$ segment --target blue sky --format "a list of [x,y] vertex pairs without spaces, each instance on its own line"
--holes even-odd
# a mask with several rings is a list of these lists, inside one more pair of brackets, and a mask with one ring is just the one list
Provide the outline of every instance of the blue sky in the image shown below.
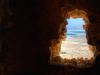
[[68,19],[66,19],[68,23],[67,28],[67,34],[72,36],[77,35],[81,35],[86,34],[84,32],[86,31],[83,29],[83,25],[85,25],[85,23],[83,19],[84,18],[76,18],[76,19],[71,17]]
[[77,31],[75,30],[84,31],[83,29],[83,25],[85,25],[85,23],[83,19],[84,18],[77,18],[75,19],[71,17],[68,19],[66,19],[68,23],[67,28],[67,29],[73,31],[71,30]]

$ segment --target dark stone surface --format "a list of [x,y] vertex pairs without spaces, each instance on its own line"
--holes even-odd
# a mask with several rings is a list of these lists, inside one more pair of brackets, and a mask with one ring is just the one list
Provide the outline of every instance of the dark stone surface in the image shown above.
[[[48,67],[49,56],[50,58],[50,53],[49,49],[50,43],[52,39],[57,39],[59,38],[59,34],[58,34],[60,26],[64,20],[65,19],[61,16],[63,13],[64,12],[60,10],[62,9],[60,8],[68,6],[74,7],[73,4],[78,8],[82,8],[83,9],[88,10],[89,16],[90,17],[92,17],[91,20],[92,25],[91,23],[90,31],[94,31],[89,34],[91,40],[97,40],[96,44],[96,46],[100,43],[98,40],[100,40],[100,27],[99,23],[100,21],[96,20],[97,18],[100,19],[100,14],[98,17],[98,13],[100,12],[99,4],[99,0],[75,0],[77,1],[73,0],[69,1],[69,3],[65,3],[68,1],[66,0],[24,0],[7,0],[9,1],[10,1],[10,5],[9,9],[13,12],[12,17],[10,15],[10,19],[13,24],[12,26],[8,26],[9,29],[5,32],[5,41],[4,48],[5,52],[4,53],[5,57],[4,60],[6,60],[5,67],[4,65],[5,69],[4,68],[3,73],[5,73],[5,75],[47,75],[98,75],[100,74],[99,69],[100,63],[99,65],[100,59],[99,55],[96,60],[96,62],[93,66],[93,67],[85,69],[74,69],[67,66],[53,66],[49,65]],[[6,21],[3,22],[7,25],[8,22]],[[2,8],[5,10],[6,10],[6,8]],[[4,14],[8,17],[6,14],[7,12]],[[100,49],[99,45],[98,48],[99,49]],[[1,8],[0,10],[3,11]],[[2,0],[5,1],[7,1],[6,0]],[[91,44],[93,43],[91,42],[90,42]],[[4,6],[6,5],[5,3]],[[3,18],[4,19],[7,17]]]

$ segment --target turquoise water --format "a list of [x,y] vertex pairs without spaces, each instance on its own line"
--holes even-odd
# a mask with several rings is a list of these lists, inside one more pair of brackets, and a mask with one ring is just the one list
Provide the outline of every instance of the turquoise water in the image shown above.
[[70,32],[72,31],[68,32],[67,31],[66,36],[74,36],[72,37],[77,36],[85,36],[87,34],[85,32],[81,31],[79,31],[75,32],[77,31]]

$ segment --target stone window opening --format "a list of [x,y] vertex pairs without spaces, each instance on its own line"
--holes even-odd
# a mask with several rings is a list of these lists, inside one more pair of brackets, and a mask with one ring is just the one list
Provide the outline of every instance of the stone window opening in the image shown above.
[[[76,56],[74,55],[75,53],[74,51],[76,50],[73,51],[73,52],[71,52],[71,49],[70,48],[72,47],[71,45],[73,44],[69,45],[69,43],[67,43],[67,45],[63,43],[65,43],[68,42],[68,38],[69,38],[69,40],[72,40],[70,43],[72,43],[72,41],[73,41],[74,43],[76,43],[72,40],[73,38],[70,38],[68,36],[67,34],[68,33],[68,28],[67,27],[68,27],[68,24],[66,24],[66,27],[63,28],[62,30],[63,30],[59,40],[55,39],[52,41],[52,44],[50,48],[51,56],[50,56],[50,62],[51,64],[61,64],[61,65],[66,64],[67,65],[67,64],[70,64],[74,66],[83,67],[85,66],[86,67],[86,65],[89,66],[90,64],[93,64],[94,61],[95,60],[95,57],[94,55],[96,51],[96,47],[95,46],[90,45],[87,43],[87,39],[88,39],[87,32],[89,26],[90,26],[89,20],[86,12],[82,10],[79,10],[79,9],[74,9],[74,10],[70,11],[67,13],[67,18],[64,20],[67,21],[67,23],[68,23],[68,21],[71,17],[72,19],[81,19],[81,22],[82,22],[82,19],[84,21],[83,26],[82,26],[83,30],[85,32],[85,35],[84,37],[86,41],[85,42],[87,44],[88,50],[87,52],[90,52],[86,54],[91,57],[90,58],[87,57],[85,57],[86,55],[83,54],[83,53],[87,51],[84,51],[85,48],[82,48],[84,52],[82,53],[83,56],[78,56],[78,54],[76,54]],[[69,54],[70,58],[66,54],[67,51],[65,51],[63,50],[64,48],[63,47],[64,45],[66,45],[66,47],[65,50],[67,49],[68,50],[69,49],[70,50],[69,53],[71,52],[72,53],[72,55],[71,54]],[[82,50],[80,51],[80,50],[79,51],[77,50],[81,54],[81,52]],[[81,41],[83,40],[80,38]],[[79,45],[79,48],[80,48],[80,45]],[[71,56],[73,56],[72,58]],[[73,49],[74,49],[74,46]],[[74,39],[74,40],[76,40]],[[86,47],[84,46],[84,47]],[[77,27],[77,26],[76,26]],[[65,29],[64,29],[65,28]],[[82,37],[83,38],[83,37]],[[84,39],[83,39],[84,40]],[[71,46],[71,47],[70,46]],[[70,48],[69,48],[70,47]],[[78,47],[77,47],[78,48]],[[90,55],[89,55],[90,54]]]

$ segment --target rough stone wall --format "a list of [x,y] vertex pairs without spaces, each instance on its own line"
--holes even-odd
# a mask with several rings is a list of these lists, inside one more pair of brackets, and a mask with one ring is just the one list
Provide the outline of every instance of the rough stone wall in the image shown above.
[[[19,73],[31,72],[36,73],[45,73],[45,70],[47,71],[46,74],[49,75],[53,75],[58,74],[58,75],[66,73],[61,70],[62,69],[53,69],[54,73],[50,68],[50,71],[48,71],[45,69],[42,68],[47,65],[50,57],[50,53],[49,48],[51,45],[51,41],[54,39],[59,39],[59,36],[61,31],[65,24],[61,24],[65,21],[65,18],[62,16],[68,16],[66,15],[62,15],[66,12],[63,11],[67,9],[70,10],[69,8],[73,9],[76,8],[76,7],[90,11],[89,12],[89,17],[91,25],[89,31],[88,35],[90,36],[88,40],[89,41],[88,43],[92,45],[96,45],[97,49],[100,50],[100,29],[99,21],[100,19],[99,11],[100,13],[99,4],[96,4],[99,0],[59,0],[36,0],[32,1],[26,0],[23,1],[19,0],[10,0],[11,4],[10,4],[11,6],[10,7],[13,14],[14,15],[10,17],[10,20],[8,28],[5,33],[5,43],[4,48],[6,51],[6,72],[10,73],[7,75],[14,75],[16,72]],[[55,73],[59,70],[61,71],[57,73]],[[47,72],[51,72],[49,73],[51,74],[47,73]],[[2,10],[1,7],[0,10]],[[74,6],[75,4],[75,7]],[[5,21],[4,22],[5,24]]]
[[[14,74],[12,73],[19,72],[36,72],[42,70],[40,69],[47,65],[50,57],[50,50],[49,52],[50,43],[52,40],[53,39],[57,39],[59,38],[59,34],[58,33],[60,25],[59,24],[63,22],[63,20],[60,15],[61,15],[61,11],[59,9],[56,1],[38,1],[28,1],[28,0],[23,3],[24,2],[22,1],[17,0],[15,4],[16,7],[12,7],[13,14],[14,14],[12,18],[13,20],[14,25],[13,28],[10,29],[9,32],[6,32],[6,46],[8,51],[7,52],[7,68],[8,72]],[[23,7],[22,5],[23,4]]]

